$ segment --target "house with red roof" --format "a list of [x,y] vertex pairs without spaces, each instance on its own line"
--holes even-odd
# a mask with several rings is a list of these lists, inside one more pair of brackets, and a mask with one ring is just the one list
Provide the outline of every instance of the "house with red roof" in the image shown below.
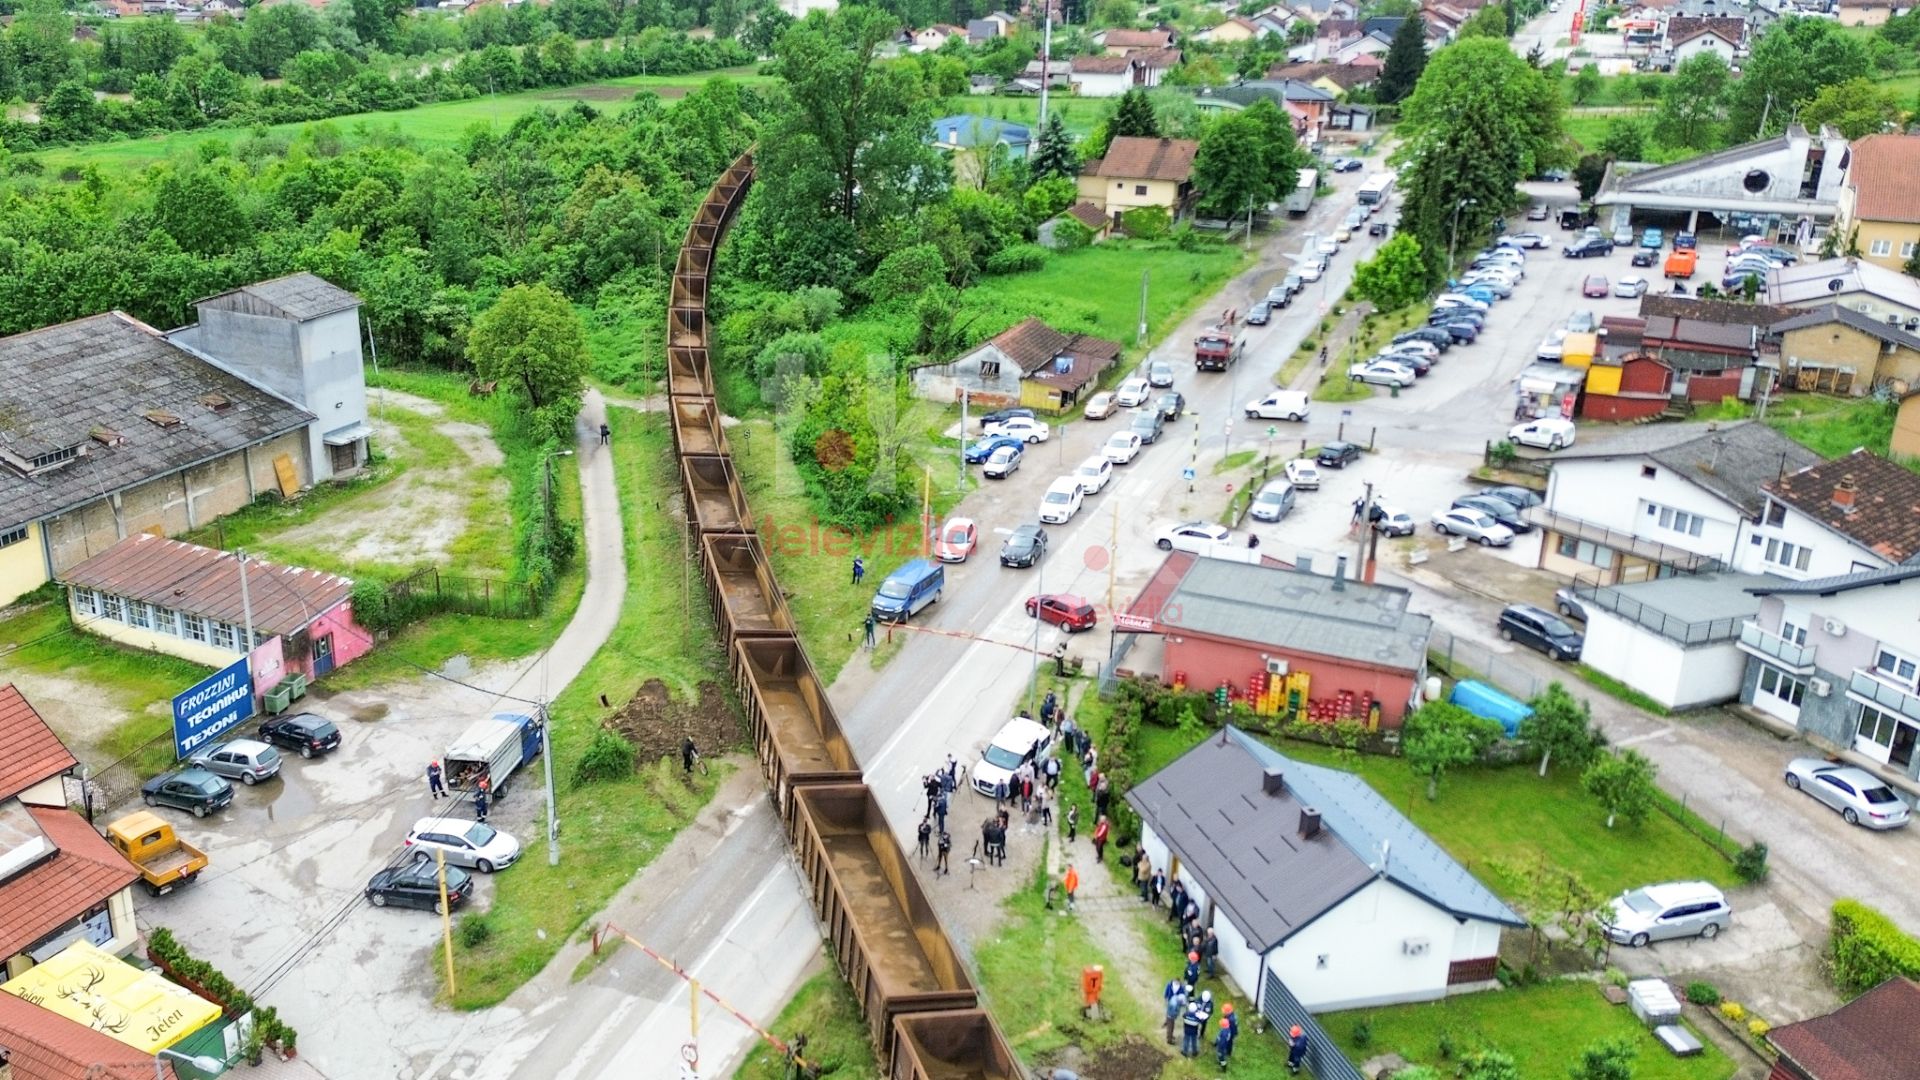
[[1123,346],[1114,341],[1058,330],[1031,316],[947,363],[919,368],[912,374],[916,395],[940,402],[957,402],[964,391],[970,404],[982,409],[1017,403],[1040,409],[1063,411],[1075,404],[1100,376],[1117,363]]
[[1896,976],[1830,1014],[1772,1029],[1766,1039],[1780,1054],[1767,1080],[1888,1080],[1915,1075],[1915,1063],[1920,1061],[1920,982]]
[[0,993],[0,1074],[15,1080],[155,1080],[177,1080],[172,1064],[39,1005],[10,994]]

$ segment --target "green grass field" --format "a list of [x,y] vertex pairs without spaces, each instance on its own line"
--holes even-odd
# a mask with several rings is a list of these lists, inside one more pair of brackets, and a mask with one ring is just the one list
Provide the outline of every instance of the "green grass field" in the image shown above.
[[[783,1039],[803,1031],[809,1039],[804,1059],[821,1070],[818,1075],[853,1080],[880,1076],[868,1030],[848,986],[828,958],[828,969],[805,982],[767,1029]],[[785,1055],[763,1041],[752,1050],[733,1075],[735,1080],[788,1080],[793,1073]]]
[[1888,454],[1896,410],[1893,405],[1870,398],[1843,398],[1811,394],[1784,394],[1768,407],[1767,422],[1791,438],[1827,458],[1840,457],[1862,447],[1879,454]]
[[[975,115],[1007,120],[1033,127],[1037,122],[1039,105],[1038,97],[957,96],[947,100],[946,107],[950,113]],[[1069,132],[1077,136],[1084,136],[1115,107],[1111,99],[1077,98],[1065,95],[1049,95],[1049,115],[1058,114]]]
[[[678,98],[720,74],[746,84],[769,84],[772,78],[754,74],[752,67],[686,76],[633,76],[570,87],[557,87],[432,104],[399,111],[350,114],[323,121],[306,121],[266,127],[268,134],[292,136],[315,124],[329,123],[342,132],[394,131],[426,148],[455,146],[467,130],[477,124],[503,130],[520,116],[540,108],[564,108],[579,100],[601,108],[616,107],[643,91],[669,98]],[[53,175],[94,165],[104,168],[139,169],[212,141],[228,148],[255,129],[234,127],[175,132],[146,138],[49,149],[32,154]]]
[[1089,311],[1093,318],[1092,332],[1121,342],[1135,355],[1143,277],[1146,282],[1148,340],[1158,339],[1193,311],[1195,307],[1253,260],[1237,247],[1208,243],[1186,252],[1169,242],[1106,242],[1079,251],[1052,255],[1043,268],[1029,273],[985,278],[969,295],[977,299],[989,299],[999,307],[1048,319],[1053,312]]

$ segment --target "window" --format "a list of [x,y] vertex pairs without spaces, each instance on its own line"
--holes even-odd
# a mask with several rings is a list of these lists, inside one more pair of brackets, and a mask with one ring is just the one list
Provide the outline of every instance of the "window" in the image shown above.
[[0,533],[0,548],[23,542],[29,537],[29,525],[23,524],[15,528]]
[[103,618],[119,621],[125,621],[124,602],[122,598],[115,595],[103,593],[101,597],[101,614]]
[[1649,515],[1656,515],[1660,528],[1696,537],[1703,535],[1704,519],[1699,515],[1651,503],[1647,505]]
[[211,634],[211,643],[214,647],[231,651],[238,650],[235,628],[222,622],[210,620]]
[[153,618],[153,630],[172,636],[180,636],[179,621],[179,615],[176,611],[155,606],[152,610]]
[[1910,763],[1915,747],[1916,739],[1914,726],[1894,714],[1862,704],[1857,731],[1858,740],[1872,744],[1873,748],[1860,747],[1861,751],[1878,756],[1877,752],[1885,752],[1889,763],[1904,766]]
[[208,639],[208,632],[207,621],[202,617],[189,614],[181,614],[182,636],[189,640],[205,643]]
[[1759,683],[1760,691],[1776,698],[1794,707],[1801,706],[1804,693],[1804,684],[1801,680],[1770,665],[1762,665]]
[[1807,571],[1810,561],[1810,548],[1774,538],[1766,540],[1765,561],[1783,568]]
[[76,587],[71,590],[71,597],[74,610],[81,615],[97,616],[100,611],[100,597],[98,593],[90,589]]
[[1557,538],[1556,549],[1559,555],[1601,568],[1607,569],[1612,567],[1615,555],[1613,549],[1567,535],[1562,535]]
[[1796,621],[1796,617],[1788,616],[1783,614],[1780,625],[1779,635],[1784,639],[1796,645],[1802,646],[1806,644],[1808,630],[1806,626]]
[[151,613],[151,607],[144,602],[128,600],[127,605],[127,622],[132,626],[140,628],[151,628],[152,624]]
[[1641,467],[1641,477],[1644,479],[1654,479],[1657,475],[1657,470],[1654,466],[1646,465]]
[[979,373],[982,377],[991,378],[997,378],[1000,373],[1000,363],[996,360],[983,360],[980,365]]
[[1765,524],[1769,526],[1780,526],[1784,523],[1785,511],[1785,505],[1776,501],[1769,500],[1766,511]]
[[1892,244],[1890,240],[1872,240],[1869,253],[1872,256],[1889,256],[1892,252]]
[[1143,184],[1135,185],[1134,192],[1135,196],[1146,196],[1148,193],[1147,185]]
[[1890,681],[1904,685],[1911,691],[1915,688],[1916,675],[1920,673],[1920,665],[1914,660],[1885,647],[1880,647],[1877,652],[1874,663],[1875,671]]
[[1903,259],[1910,258],[1914,255],[1916,248],[1916,242],[1912,241],[1902,242],[1900,249],[1900,255]]

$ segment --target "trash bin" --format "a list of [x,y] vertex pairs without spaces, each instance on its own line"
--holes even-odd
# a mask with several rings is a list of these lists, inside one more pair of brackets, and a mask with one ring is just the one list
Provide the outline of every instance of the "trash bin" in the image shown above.
[[308,677],[303,673],[291,673],[279,686],[289,688],[290,700],[297,700],[304,697],[309,683]]
[[292,700],[290,687],[287,682],[282,682],[266,693],[264,697],[264,710],[269,715],[277,715],[287,710]]

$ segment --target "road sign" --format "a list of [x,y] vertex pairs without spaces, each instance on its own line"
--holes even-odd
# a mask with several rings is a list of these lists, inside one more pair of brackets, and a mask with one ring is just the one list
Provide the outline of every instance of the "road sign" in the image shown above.
[[1271,439],[1277,436],[1278,431],[1277,426],[1269,426],[1266,431],[1267,437]]
[[231,665],[175,696],[173,700],[173,725],[178,757],[182,759],[251,715],[254,707],[248,658],[243,656]]
[[1196,479],[1196,470],[1190,466],[1182,469],[1182,480],[1192,481]]

